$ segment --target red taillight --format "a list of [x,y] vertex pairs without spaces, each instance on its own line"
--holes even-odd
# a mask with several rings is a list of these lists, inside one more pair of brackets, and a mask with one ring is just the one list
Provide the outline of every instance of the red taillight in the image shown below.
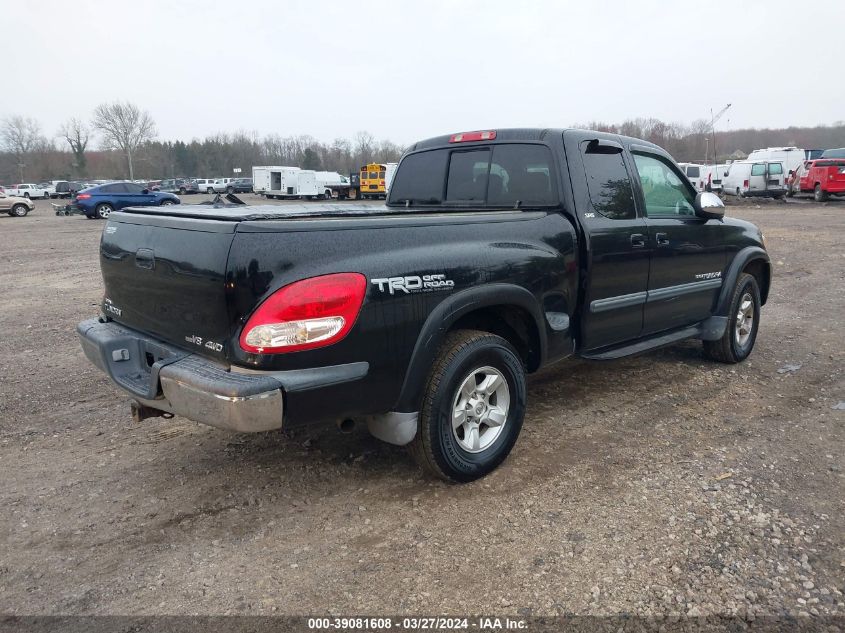
[[468,142],[488,140],[494,140],[496,137],[496,131],[477,131],[475,132],[471,132],[455,134],[450,137],[449,142],[451,143]]
[[743,186],[744,188],[748,188],[749,186],[749,179],[748,181],[747,179],[743,181]]
[[360,310],[366,291],[366,278],[360,273],[337,273],[298,281],[276,291],[259,306],[249,319],[242,332],[239,344],[244,351],[259,354],[283,353],[313,349],[333,344],[343,339],[353,326]]
[[89,199],[92,197],[91,194],[86,194],[82,193],[84,194],[77,194],[76,197],[78,199]]
[[381,186],[384,186],[385,184],[385,180],[381,180],[380,183]]

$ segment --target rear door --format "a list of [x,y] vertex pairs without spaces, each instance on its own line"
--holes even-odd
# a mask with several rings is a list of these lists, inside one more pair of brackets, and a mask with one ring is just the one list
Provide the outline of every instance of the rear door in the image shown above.
[[642,204],[645,210],[649,241],[653,249],[648,277],[647,300],[645,304],[643,334],[647,335],[696,323],[711,315],[722,284],[721,278],[727,255],[720,220],[705,220],[696,216],[694,209],[695,194],[684,181],[682,173],[663,155],[649,152],[644,149],[633,152]]
[[646,222],[638,213],[635,202],[630,166],[626,162],[621,144],[607,138],[591,138],[576,132],[565,132],[564,137],[577,208],[586,233],[588,258],[581,318],[581,348],[586,351],[639,338],[643,325],[643,308],[646,300],[649,260],[651,249],[648,244]]
[[765,192],[768,188],[768,181],[767,164],[761,161],[753,163],[750,170],[748,190],[753,193]]

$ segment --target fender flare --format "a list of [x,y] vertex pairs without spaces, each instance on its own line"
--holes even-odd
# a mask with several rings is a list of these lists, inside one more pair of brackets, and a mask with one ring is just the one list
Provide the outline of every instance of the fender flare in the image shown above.
[[526,288],[512,284],[495,283],[459,291],[440,303],[431,313],[425,321],[415,344],[410,363],[407,369],[395,411],[406,412],[418,411],[420,399],[425,385],[425,381],[443,340],[451,327],[459,318],[478,309],[497,306],[513,306],[525,309],[531,316],[537,329],[540,345],[541,365],[546,355],[547,339],[541,307],[535,296]]
[[762,261],[768,272],[769,285],[761,288],[761,304],[765,304],[767,300],[771,277],[771,265],[768,253],[761,246],[748,246],[736,253],[723,278],[723,286],[713,315],[727,316],[730,303],[738,277],[744,268],[751,262],[757,260]]

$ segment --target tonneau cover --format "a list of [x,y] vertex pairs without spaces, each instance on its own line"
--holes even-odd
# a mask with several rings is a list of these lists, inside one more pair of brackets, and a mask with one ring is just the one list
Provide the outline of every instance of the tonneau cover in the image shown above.
[[236,222],[298,218],[340,216],[345,217],[366,216],[403,213],[402,210],[390,209],[384,205],[364,205],[352,203],[336,204],[301,203],[302,204],[224,206],[216,207],[209,205],[172,205],[157,207],[130,207],[122,209],[121,213],[213,220],[219,220]]

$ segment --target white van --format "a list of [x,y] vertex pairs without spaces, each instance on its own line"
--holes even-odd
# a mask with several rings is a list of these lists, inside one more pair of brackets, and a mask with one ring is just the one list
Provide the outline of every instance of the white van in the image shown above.
[[706,166],[701,164],[689,163],[678,163],[678,165],[696,190],[699,191],[704,191],[707,181]]
[[775,147],[755,150],[750,153],[746,160],[749,161],[778,161],[782,163],[787,174],[795,170],[802,165],[804,161],[808,159],[807,152],[803,149],[792,146],[790,147]]
[[717,165],[706,165],[702,167],[702,179],[704,182],[704,187],[706,191],[711,191],[718,192],[722,191],[722,179],[730,164],[719,164]]
[[725,194],[735,195],[740,197],[755,196],[781,198],[786,192],[784,169],[783,163],[779,161],[760,161],[744,160],[731,163],[721,183]]

